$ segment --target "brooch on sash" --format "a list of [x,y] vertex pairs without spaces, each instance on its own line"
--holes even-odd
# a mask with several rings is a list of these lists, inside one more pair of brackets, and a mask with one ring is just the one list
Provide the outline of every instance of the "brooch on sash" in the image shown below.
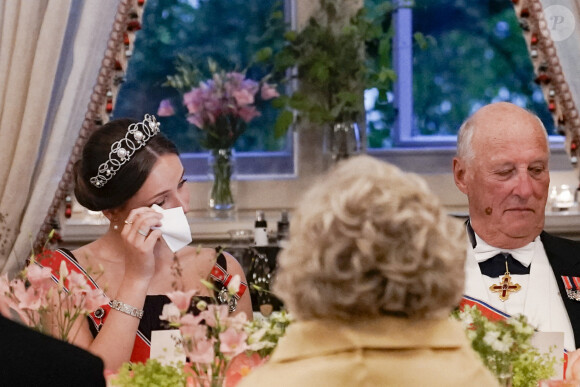
[[499,298],[501,301],[505,301],[509,298],[510,294],[517,292],[521,289],[521,285],[512,283],[510,273],[508,267],[507,260],[505,264],[506,266],[506,271],[504,275],[500,279],[499,284],[496,284],[489,287],[490,291],[499,293]]
[[561,276],[562,279],[565,286],[567,295],[569,299],[576,301],[580,301],[580,278],[578,277]]

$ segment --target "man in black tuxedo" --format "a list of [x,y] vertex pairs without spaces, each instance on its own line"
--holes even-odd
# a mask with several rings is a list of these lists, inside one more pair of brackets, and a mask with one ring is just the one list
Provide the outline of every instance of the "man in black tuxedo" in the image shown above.
[[0,314],[0,385],[13,387],[64,386],[106,386],[103,367],[104,366],[101,359],[75,346],[38,332],[6,318]]
[[564,332],[564,347],[573,350],[580,347],[580,298],[575,298],[576,282],[580,285],[580,243],[553,236],[543,231],[550,179],[549,172],[549,145],[545,128],[539,119],[528,111],[510,103],[501,102],[484,106],[466,120],[460,129],[457,154],[453,161],[453,172],[456,185],[467,196],[469,205],[469,219],[466,224],[470,246],[466,262],[466,295],[483,302],[509,315],[524,314],[530,323],[542,331]]

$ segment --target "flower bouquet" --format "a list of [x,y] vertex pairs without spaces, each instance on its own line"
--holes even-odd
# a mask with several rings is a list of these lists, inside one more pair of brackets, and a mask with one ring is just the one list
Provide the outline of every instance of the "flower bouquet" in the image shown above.
[[6,274],[0,277],[0,313],[7,317],[12,318],[42,333],[52,335],[64,341],[72,341],[77,332],[71,332],[75,322],[80,317],[85,317],[100,306],[110,301],[99,289],[93,289],[88,285],[86,277],[82,274],[75,272],[69,272],[64,262],[60,266],[58,282],[55,282],[50,268],[40,266],[31,256],[31,263],[15,278],[10,280]]
[[554,373],[554,367],[557,363],[556,359],[547,353],[541,354],[530,342],[535,330],[527,321],[526,317],[521,315],[503,320],[493,321],[486,318],[477,307],[467,305],[463,310],[454,312],[454,316],[462,323],[473,348],[479,355],[484,364],[496,377],[501,384],[516,387],[536,386],[539,380],[550,378]]
[[[244,312],[230,317],[227,304],[209,304],[203,300],[196,301],[195,289],[190,291],[174,291],[167,294],[172,302],[164,306],[160,319],[168,322],[168,326],[179,329],[182,338],[175,344],[182,349],[187,358],[187,363],[160,364],[156,359],[149,359],[145,364],[134,367],[124,364],[117,376],[110,379],[111,385],[122,386],[150,385],[157,378],[156,374],[169,375],[176,386],[233,387],[246,375],[266,361],[291,321],[287,313],[283,312],[272,314],[270,318],[248,321]],[[240,277],[236,274],[229,283],[227,289],[228,297],[232,297],[238,291],[240,284]],[[200,312],[195,314],[189,310],[193,301]],[[208,288],[213,289],[213,285],[206,281],[202,281]]]
[[[220,211],[229,211],[235,206],[230,184],[233,172],[232,156],[232,150],[236,141],[245,131],[249,123],[261,114],[256,107],[256,100],[269,100],[280,96],[273,85],[267,83],[265,79],[258,81],[247,78],[244,72],[218,70],[217,65],[214,61],[209,60],[209,68],[212,78],[199,82],[198,86],[192,88],[183,94],[183,103],[187,109],[187,120],[198,129],[204,132],[201,145],[210,151],[211,160],[210,165],[214,181],[210,197],[210,208]],[[169,116],[175,114],[175,110],[169,100],[162,100],[157,113],[160,116]],[[179,90],[179,85],[184,85],[179,78],[170,78],[168,83]]]

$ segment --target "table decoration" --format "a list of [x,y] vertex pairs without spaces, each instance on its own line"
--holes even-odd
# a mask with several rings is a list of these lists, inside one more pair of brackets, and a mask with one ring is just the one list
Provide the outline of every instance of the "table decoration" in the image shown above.
[[[268,317],[257,318],[249,322],[244,312],[233,316],[229,315],[227,304],[213,304],[196,298],[195,291],[176,291],[166,294],[172,302],[164,306],[162,314],[160,318],[168,323],[168,328],[180,329],[182,339],[176,344],[182,348],[188,358],[186,363],[179,362],[163,364],[156,359],[150,359],[145,363],[134,367],[127,363],[123,365],[118,373],[109,378],[111,385],[123,387],[154,384],[159,375],[169,375],[175,386],[233,387],[243,378],[266,361],[291,322],[290,316],[285,312],[277,312]],[[239,276],[235,275],[228,285],[228,297],[237,293],[240,282]],[[196,314],[188,310],[193,303],[200,312]],[[213,289],[213,284],[203,281],[208,288]]]
[[493,321],[484,316],[478,308],[474,306],[465,305],[463,310],[454,311],[453,316],[462,323],[472,347],[479,355],[483,363],[496,377],[502,386],[525,387],[537,385],[540,380],[549,379],[554,373],[554,367],[559,361],[548,353],[541,353],[530,343],[535,330],[527,321],[526,317],[522,315],[501,320]]
[[[245,71],[227,71],[218,68],[217,63],[210,59],[207,64],[211,75],[209,79],[201,79],[201,70],[184,64],[177,64],[178,75],[168,77],[168,84],[182,92],[182,102],[187,109],[187,121],[204,133],[201,146],[209,151],[209,170],[213,183],[209,200],[209,208],[219,213],[226,213],[234,209],[235,201],[231,186],[231,182],[235,172],[235,159],[234,146],[237,140],[245,131],[249,123],[261,114],[256,107],[258,100],[268,101],[279,96],[274,85],[267,82],[267,76],[258,81],[247,77]],[[176,114],[170,100],[163,100],[160,104],[157,114],[162,117]],[[200,79],[198,84],[190,88],[183,86],[194,83],[192,79]]]
[[[380,100],[388,103],[387,92],[391,91],[396,75],[391,66],[391,41],[393,34],[392,26],[384,31],[383,26],[389,15],[397,9],[396,2],[388,1],[382,2],[377,6],[365,5],[361,7],[358,0],[321,0],[304,27],[298,31],[288,31],[285,35],[286,46],[274,56],[276,71],[288,73],[290,81],[298,80],[297,90],[290,95],[281,97],[276,104],[289,109],[280,115],[276,127],[278,136],[286,132],[295,111],[298,128],[312,127],[324,131],[324,151],[334,163],[364,150],[363,137],[358,125],[364,120],[364,89],[378,88]],[[417,34],[416,39],[422,39],[422,35]]]
[[[7,274],[0,276],[0,313],[29,327],[44,334],[50,335],[71,343],[78,331],[72,331],[75,322],[79,318],[84,318],[103,304],[107,304],[109,300],[101,290],[91,288],[87,282],[86,275],[73,271],[69,271],[64,261],[60,265],[57,282],[53,278],[52,268],[39,266],[38,260],[50,256],[51,250],[46,250],[37,256],[31,255],[27,266],[13,278],[9,279]],[[55,232],[53,230],[49,235],[49,241],[53,238]],[[97,278],[100,273],[90,273]]]

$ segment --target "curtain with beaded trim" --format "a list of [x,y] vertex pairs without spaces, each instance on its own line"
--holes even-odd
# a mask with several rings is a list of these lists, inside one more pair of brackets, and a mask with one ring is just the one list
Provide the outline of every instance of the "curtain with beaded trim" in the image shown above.
[[13,273],[21,268],[31,251],[32,240],[43,222],[55,191],[63,174],[84,119],[101,64],[96,58],[102,58],[114,20],[119,0],[82,1],[66,0],[37,0],[33,1],[5,0],[0,3],[0,272]]
[[566,136],[565,146],[572,165],[578,173],[580,154],[580,70],[578,66],[580,62],[580,5],[577,0],[512,0],[528,48],[535,73],[535,80],[541,87],[559,133]]
[[566,145],[572,164],[576,169],[577,176],[579,174],[580,144],[580,22],[580,5],[577,0],[541,0],[545,24],[541,24],[549,31],[556,53],[556,59],[549,58],[550,65],[556,70],[554,76],[554,84],[556,88],[562,88],[561,82],[565,82],[560,97],[557,111],[566,135]]

